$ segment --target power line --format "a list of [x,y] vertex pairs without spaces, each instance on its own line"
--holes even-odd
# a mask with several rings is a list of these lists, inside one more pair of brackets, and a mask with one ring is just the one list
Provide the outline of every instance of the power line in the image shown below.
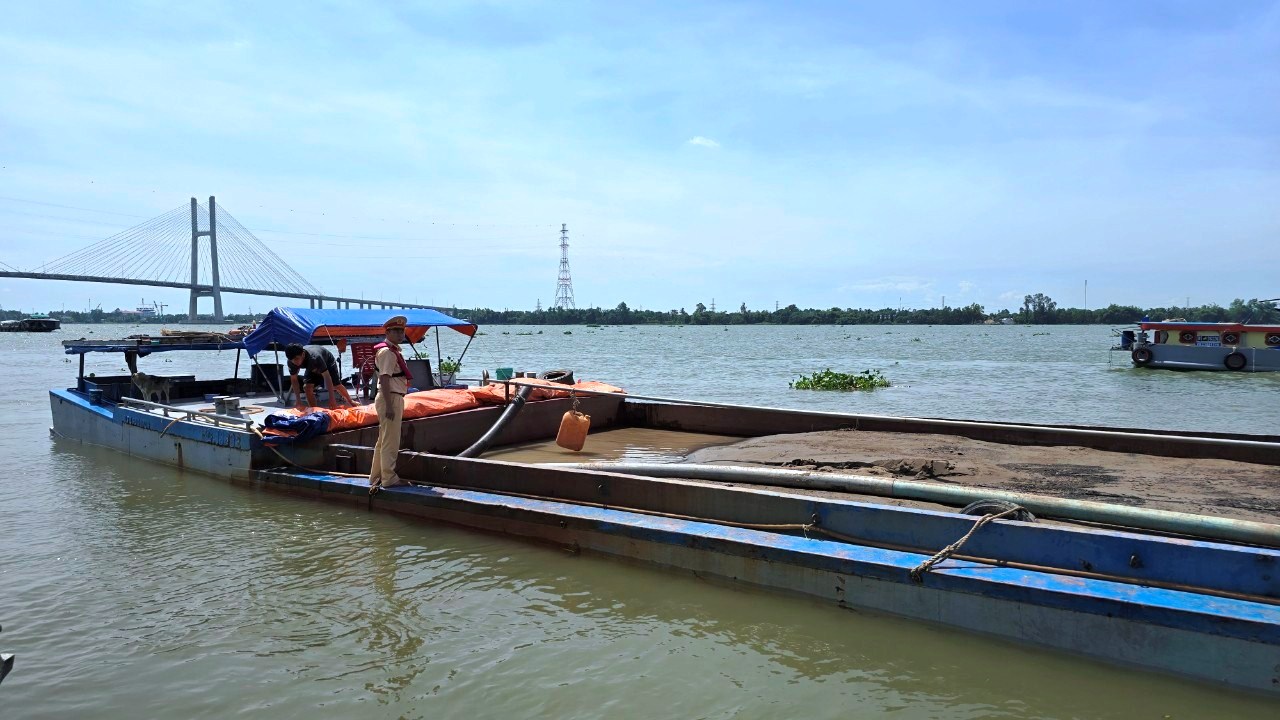
[[38,213],[33,213],[10,209],[4,209],[5,213],[30,217],[36,217],[57,220],[65,222],[73,222],[85,224],[89,224],[119,227],[120,223],[101,220],[50,215]]
[[5,196],[0,196],[0,200],[6,200],[44,206],[79,210],[129,217],[145,219],[147,217],[131,214],[65,205],[11,197]]
[[[301,236],[326,237],[336,238],[366,240],[383,240],[405,242],[416,241],[412,238],[408,238],[392,236],[372,236],[326,233],[261,229],[256,229],[255,232],[296,235]],[[463,238],[461,239],[451,239],[447,241],[468,241],[474,238]],[[520,236],[522,238],[544,237],[541,235],[532,235]]]

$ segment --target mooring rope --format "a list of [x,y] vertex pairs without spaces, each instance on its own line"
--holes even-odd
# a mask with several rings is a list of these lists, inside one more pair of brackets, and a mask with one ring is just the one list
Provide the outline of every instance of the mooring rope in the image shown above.
[[988,514],[979,519],[965,535],[955,542],[947,546],[908,572],[910,577],[916,583],[922,582],[923,575],[933,569],[936,565],[949,557],[968,541],[976,531],[992,520],[999,519],[1024,509],[1016,506],[997,514]]

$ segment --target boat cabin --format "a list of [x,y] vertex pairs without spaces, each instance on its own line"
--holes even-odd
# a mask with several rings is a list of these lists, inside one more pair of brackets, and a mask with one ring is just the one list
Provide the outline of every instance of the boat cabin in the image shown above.
[[1129,351],[1133,366],[1185,370],[1280,371],[1280,326],[1237,323],[1202,323],[1182,321],[1140,322],[1137,330],[1125,330],[1120,334],[1121,342],[1114,350]]

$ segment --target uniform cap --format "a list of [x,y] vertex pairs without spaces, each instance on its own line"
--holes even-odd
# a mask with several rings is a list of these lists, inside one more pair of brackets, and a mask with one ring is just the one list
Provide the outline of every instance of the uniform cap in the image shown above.
[[384,329],[401,328],[405,328],[407,324],[407,318],[401,314],[390,318],[383,324]]

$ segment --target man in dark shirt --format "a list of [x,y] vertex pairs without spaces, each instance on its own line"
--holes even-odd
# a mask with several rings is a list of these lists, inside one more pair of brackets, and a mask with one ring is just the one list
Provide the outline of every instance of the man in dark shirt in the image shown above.
[[[290,370],[290,385],[298,410],[317,406],[314,387],[321,382],[329,391],[328,400],[329,408],[336,409],[336,398],[341,396],[347,405],[356,406],[340,378],[340,373],[334,356],[327,348],[313,345],[304,346],[300,344],[294,343],[286,346],[285,353]],[[305,368],[306,373],[303,379],[306,397],[305,405],[299,390],[298,372]]]

